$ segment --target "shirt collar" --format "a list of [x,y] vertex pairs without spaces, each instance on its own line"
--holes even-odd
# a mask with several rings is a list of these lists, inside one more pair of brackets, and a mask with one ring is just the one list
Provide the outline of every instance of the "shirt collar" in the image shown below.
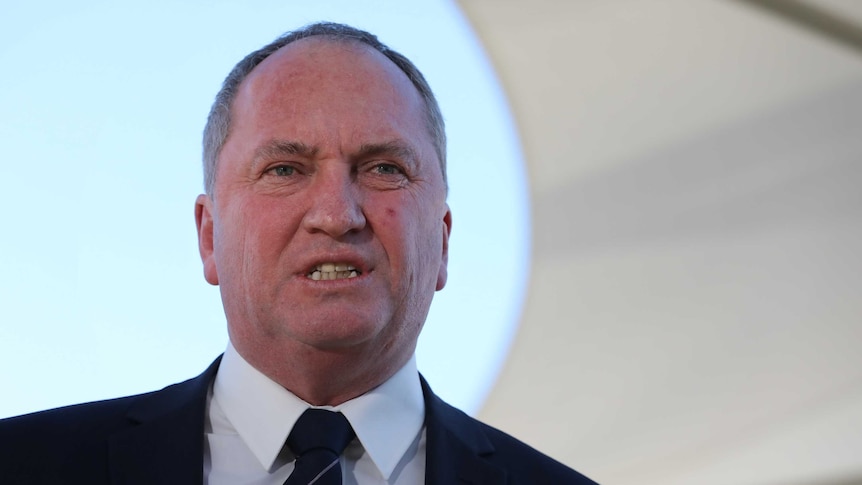
[[[213,395],[230,423],[265,469],[271,470],[294,424],[307,408],[313,407],[254,368],[229,343],[214,382]],[[414,355],[406,364],[384,383],[361,396],[336,406],[322,408],[342,412],[351,424],[360,443],[385,479],[389,478],[400,460],[423,427],[425,410],[423,396]]]

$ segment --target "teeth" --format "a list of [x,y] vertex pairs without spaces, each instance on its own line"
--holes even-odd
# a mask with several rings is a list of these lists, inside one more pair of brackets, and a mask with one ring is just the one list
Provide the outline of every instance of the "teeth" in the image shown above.
[[348,279],[357,277],[361,274],[354,266],[343,263],[324,263],[317,266],[313,271],[308,274],[309,278],[316,281],[323,280]]

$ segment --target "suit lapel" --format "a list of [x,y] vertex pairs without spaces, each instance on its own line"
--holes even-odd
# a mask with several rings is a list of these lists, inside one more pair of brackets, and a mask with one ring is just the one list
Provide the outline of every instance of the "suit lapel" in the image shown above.
[[[207,395],[220,361],[219,357],[204,373],[195,378],[142,397],[129,411],[128,418],[133,424],[130,428],[109,438],[109,450],[111,483],[116,485],[173,484],[203,483],[203,465],[204,419]],[[494,448],[476,421],[444,402],[432,392],[426,381],[420,375],[426,407],[426,485],[451,485],[455,484],[496,485],[507,483],[507,472],[485,459],[494,453]]]
[[494,453],[494,447],[474,420],[455,408],[445,403],[433,393],[425,380],[420,375],[426,406],[426,485],[451,485],[460,483],[479,485],[503,484],[507,483],[506,471],[484,459]]
[[142,397],[129,411],[128,418],[132,424],[130,428],[111,437],[109,441],[110,476],[112,484],[141,484],[202,483],[203,475],[204,416],[208,391],[220,361],[220,357],[202,374],[195,378]]

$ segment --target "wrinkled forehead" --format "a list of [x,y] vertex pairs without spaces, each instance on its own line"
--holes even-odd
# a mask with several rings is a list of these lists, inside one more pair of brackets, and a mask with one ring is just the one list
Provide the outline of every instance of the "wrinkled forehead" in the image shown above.
[[350,150],[354,144],[383,143],[399,140],[410,144],[423,164],[437,165],[445,187],[445,169],[438,138],[436,126],[429,118],[429,109],[420,91],[400,66],[374,48],[358,41],[316,36],[295,41],[279,49],[258,64],[240,84],[230,108],[231,122],[219,160],[223,158],[225,148],[242,138],[248,143],[264,143],[273,139],[286,137],[312,146],[338,138],[349,143],[341,147]]
[[399,67],[373,48],[359,43],[310,38],[294,42],[275,52],[255,68],[240,86],[232,108],[232,134],[248,141],[286,136],[313,146],[337,134],[343,142],[351,137],[358,143],[380,143],[401,139],[414,146],[421,158],[429,161],[438,159],[428,130],[424,102],[415,87]]

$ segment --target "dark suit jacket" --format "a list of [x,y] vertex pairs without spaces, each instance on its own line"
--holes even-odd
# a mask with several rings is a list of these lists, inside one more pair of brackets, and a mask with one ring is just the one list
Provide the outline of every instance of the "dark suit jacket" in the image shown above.
[[[0,420],[0,484],[201,484],[203,477],[204,416],[207,393],[219,364],[218,358],[204,373],[195,378],[152,393],[66,407]],[[439,399],[422,379],[426,408],[426,485],[475,484],[571,484],[586,485],[594,482],[498,430],[477,421]]]

